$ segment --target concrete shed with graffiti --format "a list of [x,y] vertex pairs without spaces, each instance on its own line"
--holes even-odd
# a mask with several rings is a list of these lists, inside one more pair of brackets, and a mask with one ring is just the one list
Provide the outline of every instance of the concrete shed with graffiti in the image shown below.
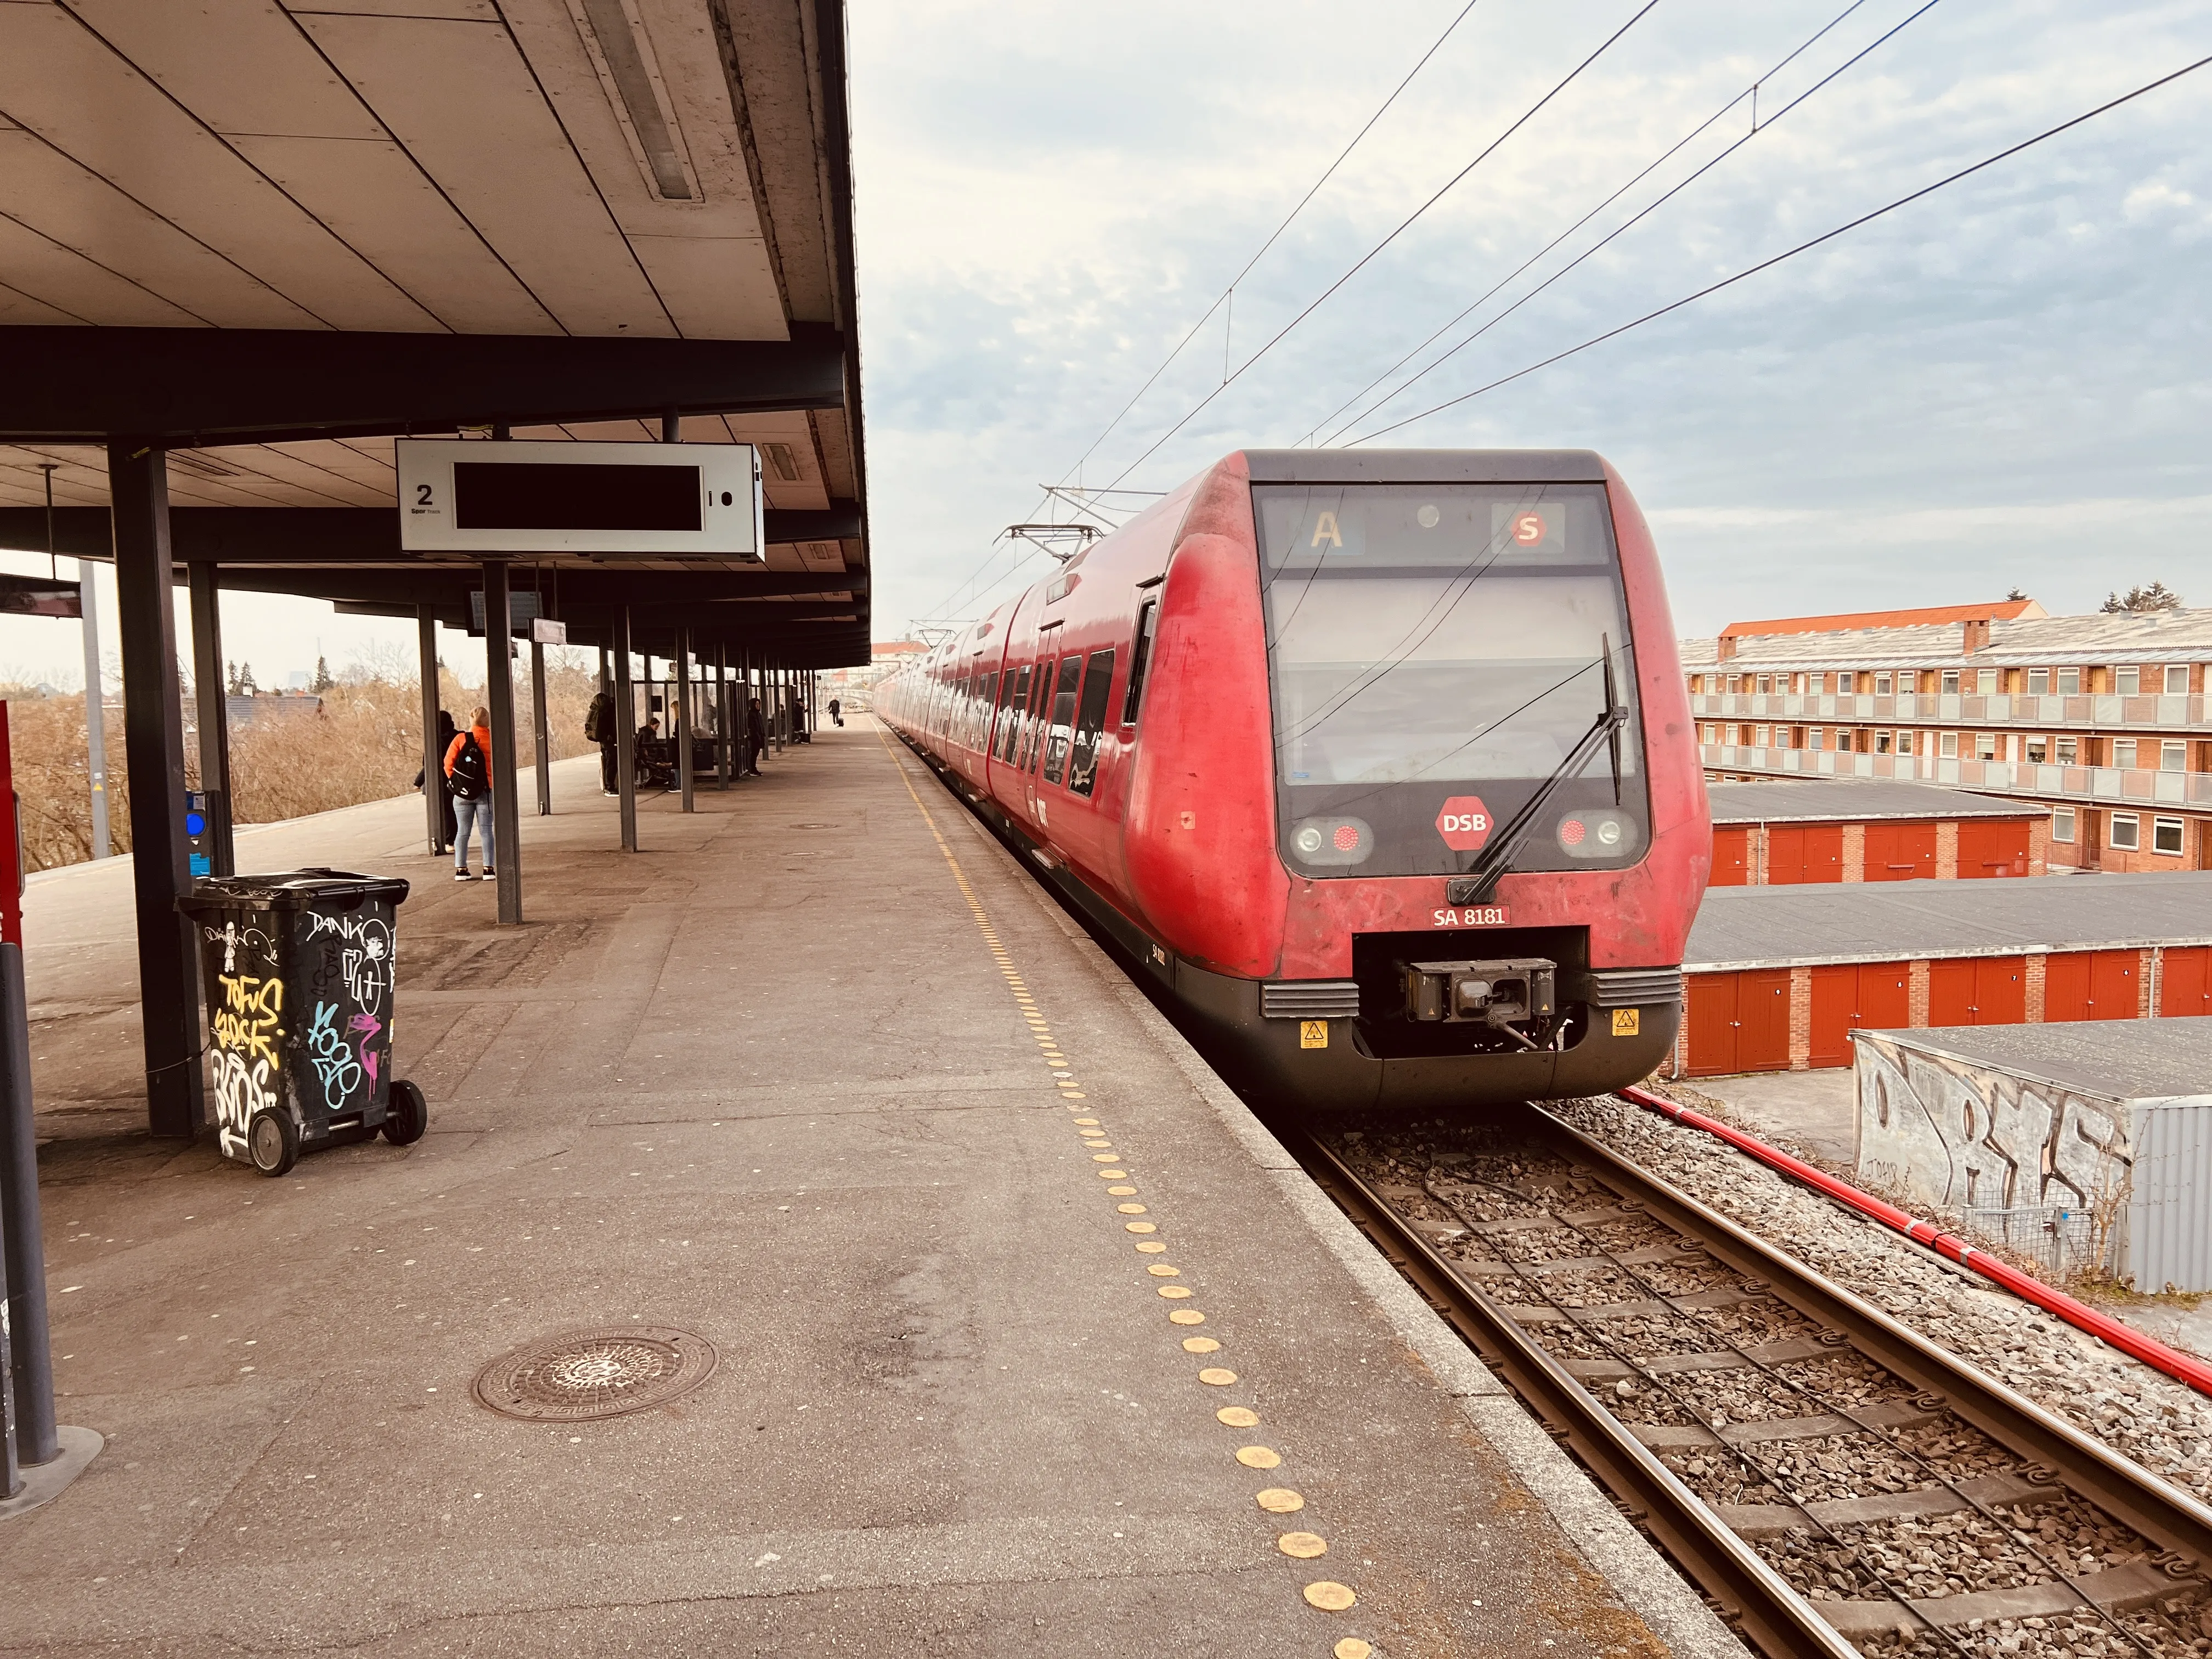
[[1864,1180],[1957,1212],[1967,1228],[2063,1272],[2101,1267],[2148,1291],[2212,1290],[2212,1016],[2135,1022],[1853,1032],[1857,1169]]

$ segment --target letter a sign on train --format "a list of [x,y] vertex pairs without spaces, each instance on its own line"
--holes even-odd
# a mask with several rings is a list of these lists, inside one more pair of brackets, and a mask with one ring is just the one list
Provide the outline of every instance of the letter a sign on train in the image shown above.
[[1486,843],[1492,827],[1492,820],[1480,797],[1458,796],[1445,800],[1436,821],[1436,827],[1447,846],[1457,851],[1479,850]]

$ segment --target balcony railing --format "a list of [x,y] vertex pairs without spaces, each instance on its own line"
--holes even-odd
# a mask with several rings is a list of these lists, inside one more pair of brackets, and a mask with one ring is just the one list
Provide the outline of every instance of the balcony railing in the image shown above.
[[2170,806],[2192,810],[2212,810],[2212,773],[2057,765],[1893,754],[1865,754],[1706,744],[1700,751],[1708,769],[1777,775],[1883,778],[1935,783],[1980,792],[2106,805]]
[[1691,696],[1694,716],[1813,722],[1905,721],[2045,728],[2179,730],[2212,726],[2204,696],[2014,696],[1997,694],[1782,694],[1708,693]]

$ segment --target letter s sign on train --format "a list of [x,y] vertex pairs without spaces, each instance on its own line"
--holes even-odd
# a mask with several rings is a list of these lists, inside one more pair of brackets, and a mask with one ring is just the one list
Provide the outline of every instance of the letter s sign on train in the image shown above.
[[1445,800],[1436,820],[1437,830],[1447,846],[1457,851],[1478,851],[1486,842],[1492,828],[1492,817],[1480,797],[1456,796]]

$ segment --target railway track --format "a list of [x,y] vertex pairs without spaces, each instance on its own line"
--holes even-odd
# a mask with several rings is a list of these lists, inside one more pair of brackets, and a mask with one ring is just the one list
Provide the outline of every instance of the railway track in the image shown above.
[[1372,1127],[1291,1139],[1312,1176],[1581,1459],[1761,1654],[2192,1656],[2212,1653],[2212,1510],[1601,1144],[1533,1105],[1500,1125]]

